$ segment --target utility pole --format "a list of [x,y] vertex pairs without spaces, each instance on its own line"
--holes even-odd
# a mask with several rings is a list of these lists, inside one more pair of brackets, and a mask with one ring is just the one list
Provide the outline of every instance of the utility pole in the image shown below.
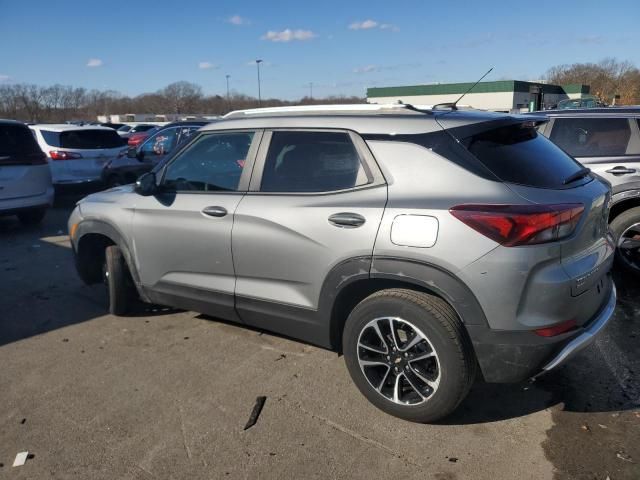
[[313,82],[311,82],[309,83],[310,93],[310,99],[313,100]]
[[259,107],[261,107],[261,89],[260,70],[260,64],[264,61],[260,59],[256,59],[257,70],[258,86],[258,97]]
[[228,74],[226,74],[226,95],[227,99],[228,109],[231,110],[230,102],[230,98],[229,83],[230,75]]

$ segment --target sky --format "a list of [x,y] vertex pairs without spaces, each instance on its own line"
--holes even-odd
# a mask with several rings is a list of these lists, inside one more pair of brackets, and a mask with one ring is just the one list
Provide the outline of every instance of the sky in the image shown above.
[[549,67],[561,64],[598,61],[608,56],[629,61],[640,67],[640,1],[519,1],[389,1],[323,0],[318,2],[253,0],[242,1],[200,0],[110,1],[78,0],[0,0],[0,83],[59,84],[118,91],[129,96],[156,91],[174,81],[184,80],[202,85],[204,93],[226,95],[226,74],[232,91],[257,96],[258,85],[255,59],[262,59],[261,69],[262,98],[297,99],[309,94],[311,82],[314,97],[333,95],[365,95],[367,87],[474,81],[491,67],[495,68],[485,81],[506,79],[531,80],[541,79]]

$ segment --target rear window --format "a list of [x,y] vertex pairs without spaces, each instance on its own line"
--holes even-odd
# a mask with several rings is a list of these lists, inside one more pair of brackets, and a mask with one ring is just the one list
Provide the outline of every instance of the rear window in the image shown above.
[[37,143],[28,127],[20,125],[0,125],[0,156],[8,156],[26,154],[40,153],[41,151]]
[[555,143],[572,156],[578,157],[601,156],[618,156],[638,152],[628,151],[631,137],[631,132],[629,121],[625,118],[555,118],[550,138]]
[[516,124],[482,132],[466,139],[464,143],[470,152],[502,181],[535,187],[550,188],[562,187],[565,180],[583,167],[550,141],[538,133],[535,128],[521,124]]
[[60,132],[41,130],[44,139],[47,144],[53,147],[75,149],[105,149],[121,147],[124,143],[123,139],[113,130],[84,129],[82,130],[75,130]]

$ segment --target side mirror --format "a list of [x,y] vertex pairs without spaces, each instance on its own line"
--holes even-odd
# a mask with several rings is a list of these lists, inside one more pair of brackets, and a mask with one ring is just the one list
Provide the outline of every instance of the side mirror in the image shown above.
[[158,187],[156,179],[156,176],[154,172],[149,172],[144,174],[138,178],[135,184],[135,192],[143,196],[150,196],[154,194],[158,191]]

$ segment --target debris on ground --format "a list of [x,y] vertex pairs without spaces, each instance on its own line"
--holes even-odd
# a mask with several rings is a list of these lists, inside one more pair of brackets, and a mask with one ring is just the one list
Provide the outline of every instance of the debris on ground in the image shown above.
[[22,466],[25,464],[29,454],[28,450],[23,452],[19,452],[16,456],[13,465],[13,467],[17,467]]
[[459,460],[458,459],[457,457],[451,457],[447,460],[449,460],[449,462],[455,463]]
[[581,427],[582,430],[585,431],[589,432],[590,431],[590,427],[588,425],[584,424]]
[[286,354],[280,354],[280,356],[273,361],[278,361],[286,358]]
[[266,401],[267,396],[258,396],[248,421],[243,429],[246,430],[255,425],[261,412]]
[[23,419],[19,422],[22,424],[25,424],[26,422],[26,418],[21,418]]
[[616,453],[616,457],[624,461],[631,462],[633,462],[630,456],[625,453],[621,451],[620,451]]

